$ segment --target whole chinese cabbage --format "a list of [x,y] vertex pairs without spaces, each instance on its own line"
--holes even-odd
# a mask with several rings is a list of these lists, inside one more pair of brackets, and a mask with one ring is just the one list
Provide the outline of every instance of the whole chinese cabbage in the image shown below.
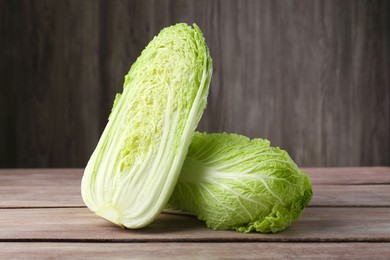
[[152,222],[162,210],[166,204],[174,188],[194,132],[206,105],[209,85],[212,72],[211,58],[203,36],[199,28],[195,25],[191,27],[185,24],[178,24],[162,30],[148,45],[133,65],[125,79],[123,93],[117,95],[108,123],[86,167],[82,181],[82,196],[86,205],[98,215],[118,225],[130,228],[141,228]]
[[242,232],[276,232],[287,228],[294,220],[298,219],[301,213],[312,197],[311,183],[307,175],[299,169],[286,152],[278,148],[270,147],[269,141],[261,139],[250,139],[241,135],[223,133],[217,134],[195,133],[175,189],[168,205],[168,209],[183,210],[195,215],[200,219],[205,221],[208,227],[214,229],[232,229]]

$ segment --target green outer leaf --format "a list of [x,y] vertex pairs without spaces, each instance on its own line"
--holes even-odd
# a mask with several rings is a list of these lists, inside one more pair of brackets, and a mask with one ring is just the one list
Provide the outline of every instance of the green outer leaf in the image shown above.
[[306,207],[312,196],[312,190],[309,178],[304,172],[299,169],[285,151],[270,146],[269,141],[261,139],[250,139],[246,137],[234,134],[217,134],[195,133],[185,161],[177,184],[168,204],[168,208],[186,211],[205,221],[208,227],[214,229],[232,229],[242,232],[276,232],[287,228],[294,220],[298,219],[302,211]]
[[212,72],[212,61],[202,33],[196,25],[192,27],[185,24],[179,24],[164,29],[151,41],[131,68],[125,80],[123,93],[116,96],[109,121],[86,167],[82,181],[82,197],[87,206],[98,215],[118,225],[130,228],[141,228],[152,222],[161,211],[168,200],[174,188],[195,129],[206,105],[209,85]]

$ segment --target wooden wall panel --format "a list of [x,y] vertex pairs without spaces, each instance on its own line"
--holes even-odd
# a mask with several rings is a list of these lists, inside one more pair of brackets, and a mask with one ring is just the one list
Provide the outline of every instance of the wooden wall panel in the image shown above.
[[13,60],[16,56],[15,51],[17,46],[12,46],[16,41],[16,36],[14,32],[17,30],[12,18],[13,12],[15,8],[14,2],[10,1],[0,1],[0,167],[9,166],[14,166],[16,158],[15,154],[16,150],[15,143],[15,117],[13,116],[15,108],[14,91],[15,80],[17,77],[17,70],[15,67]]
[[[100,134],[98,122],[98,110],[101,87],[96,79],[98,74],[98,28],[96,24],[98,17],[95,11],[98,7],[94,1],[79,2],[75,1],[23,1],[13,7],[11,15],[11,23],[14,27],[12,33],[16,35],[11,44],[13,56],[10,60],[13,65],[11,83],[13,90],[12,107],[8,109],[9,116],[14,117],[14,141],[7,144],[9,148],[16,149],[14,163],[19,167],[55,166],[61,167],[85,164],[86,155],[93,149]],[[8,82],[2,82],[2,88],[9,88]]]
[[253,137],[263,137],[286,150],[301,166],[337,166],[390,165],[389,110],[389,89],[390,5],[388,1],[284,0],[193,0],[75,1],[58,0],[18,1],[3,0],[0,4],[0,167],[81,167],[85,165],[106,123],[115,93],[121,92],[124,75],[148,42],[164,27],[178,22],[197,23],[204,32],[214,61],[214,70],[208,106],[199,126],[200,130],[212,132],[223,131],[240,133]]

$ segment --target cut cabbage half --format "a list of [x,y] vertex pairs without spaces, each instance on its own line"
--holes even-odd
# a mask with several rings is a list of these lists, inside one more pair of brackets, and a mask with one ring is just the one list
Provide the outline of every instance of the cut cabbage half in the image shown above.
[[202,33],[196,24],[191,27],[185,24],[178,24],[162,30],[148,45],[133,65],[125,78],[123,93],[116,96],[108,123],[86,167],[82,181],[82,197],[88,208],[100,216],[120,226],[133,229],[145,227],[157,217],[167,202],[173,191],[194,132],[205,108],[212,71],[212,61]]

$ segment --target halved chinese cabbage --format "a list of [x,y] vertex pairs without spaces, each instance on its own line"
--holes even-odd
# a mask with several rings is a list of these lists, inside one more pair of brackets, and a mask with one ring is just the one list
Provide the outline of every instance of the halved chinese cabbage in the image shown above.
[[166,204],[174,188],[194,132],[206,105],[209,85],[212,72],[212,61],[202,33],[196,24],[191,27],[185,24],[178,24],[162,30],[148,45],[133,65],[125,79],[123,94],[117,94],[109,121],[86,167],[82,181],[82,197],[88,208],[100,216],[118,225],[133,229],[145,227],[154,220]]
[[214,229],[231,229],[241,232],[276,232],[287,228],[293,221],[297,219],[312,197],[312,190],[309,177],[301,170],[297,166],[285,151],[270,146],[270,142],[263,139],[250,139],[241,135],[221,133],[217,134],[195,133],[175,189],[167,207],[168,210],[180,210],[188,212],[205,221],[208,227]]

